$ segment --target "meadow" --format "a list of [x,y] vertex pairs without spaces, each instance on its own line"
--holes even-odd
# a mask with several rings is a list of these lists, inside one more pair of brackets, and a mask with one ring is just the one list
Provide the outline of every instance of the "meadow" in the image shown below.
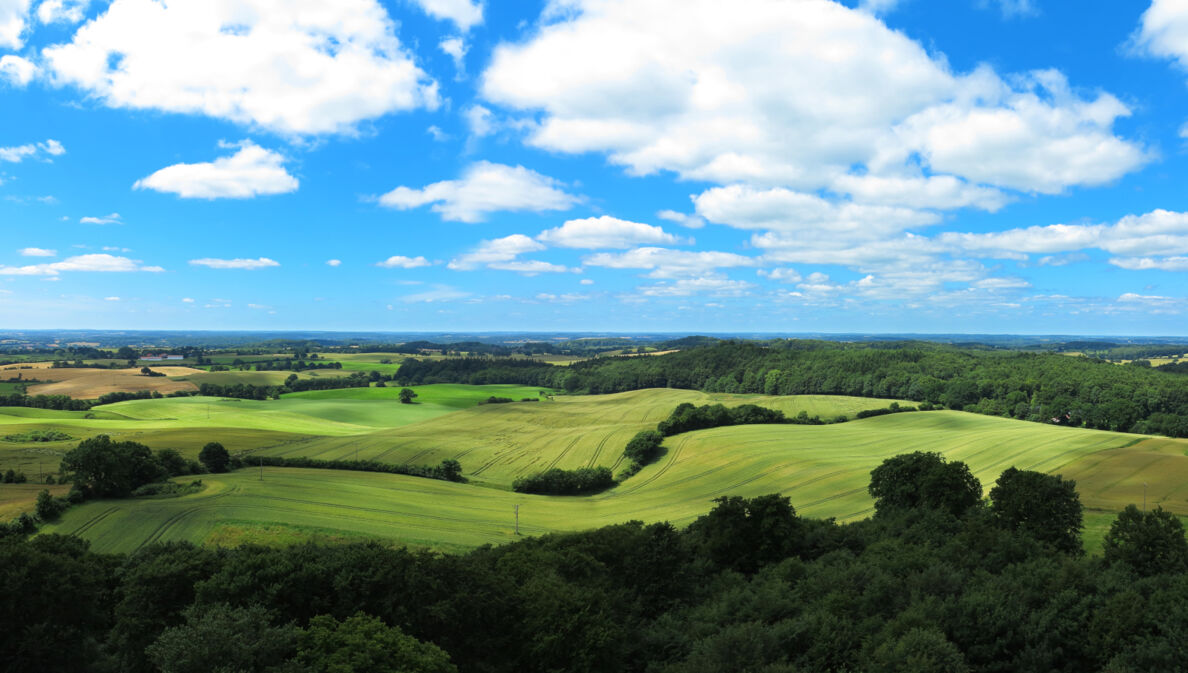
[[[886,400],[814,396],[769,398],[672,390],[648,390],[596,397],[556,397],[551,401],[474,406],[428,419],[361,434],[299,438],[254,450],[267,455],[374,458],[390,462],[431,465],[445,458],[458,458],[472,483],[460,484],[386,474],[266,467],[204,477],[205,491],[175,499],[98,501],[72,509],[46,531],[80,534],[102,551],[128,551],[155,540],[187,540],[217,544],[375,538],[447,551],[515,540],[515,505],[519,505],[521,535],[590,528],[635,519],[686,524],[707,510],[716,496],[784,493],[802,515],[852,520],[869,516],[873,507],[866,490],[870,470],[889,456],[919,450],[938,451],[969,464],[987,493],[1002,470],[1010,466],[1056,473],[1075,479],[1087,512],[1087,544],[1096,549],[1115,512],[1130,503],[1141,503],[1146,481],[1148,503],[1188,515],[1185,491],[1188,441],[1037,424],[952,411],[906,413],[822,426],[776,425],[727,427],[691,432],[666,439],[666,454],[622,485],[593,497],[557,497],[517,494],[506,488],[517,475],[553,466],[616,465],[625,442],[636,430],[653,426],[681,402],[759,403],[792,412],[835,413],[885,406]],[[391,394],[383,388],[302,393],[271,404],[373,402],[359,397]],[[435,394],[455,401],[462,392],[443,389],[425,393],[426,405]],[[354,400],[337,398],[331,392],[355,394]]]

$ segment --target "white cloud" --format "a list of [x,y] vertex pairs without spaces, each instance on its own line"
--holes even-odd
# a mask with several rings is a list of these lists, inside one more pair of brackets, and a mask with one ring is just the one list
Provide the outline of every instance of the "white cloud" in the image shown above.
[[1164,303],[1174,301],[1174,299],[1170,297],[1155,295],[1142,295],[1134,293],[1124,293],[1118,297],[1117,301],[1124,303]]
[[249,141],[243,141],[237,145],[239,149],[235,154],[209,162],[189,164],[182,163],[163,168],[133,184],[133,189],[145,189],[176,194],[183,198],[249,198],[257,196],[289,193],[297,190],[299,183],[284,167],[285,158],[279,153],[264,149]]
[[484,137],[490,135],[494,132],[495,125],[491,111],[487,108],[480,105],[471,105],[464,110],[463,115],[470,133],[472,137]]
[[187,297],[180,300],[184,303],[188,303],[192,304],[196,301],[192,298]]
[[790,268],[778,268],[769,270],[762,269],[756,270],[759,276],[786,283],[799,283],[802,279],[802,275],[795,270]]
[[623,248],[649,244],[664,244],[669,245],[685,243],[684,239],[668,233],[659,227],[605,216],[566,221],[561,227],[546,230],[537,236],[537,240],[557,247],[590,249]]
[[209,258],[205,258],[190,260],[189,264],[196,266],[202,266],[214,269],[229,269],[252,270],[280,266],[280,264],[274,260],[265,257],[261,257],[256,259],[244,258],[227,259]]
[[120,301],[120,297],[116,296],[111,296],[103,298],[106,301],[113,302]]
[[352,132],[357,124],[395,111],[437,107],[437,86],[414,62],[395,37],[395,24],[377,0],[178,0],[166,3],[149,0],[114,0],[105,12],[80,27],[70,43],[43,49],[46,64],[59,84],[74,85],[111,107],[199,114],[294,135]]
[[996,290],[1003,289],[1019,289],[1031,287],[1031,283],[1023,279],[1019,278],[989,277],[974,282],[973,286],[984,289]]
[[490,213],[501,211],[527,211],[536,212],[566,210],[578,202],[578,198],[563,191],[558,181],[520,166],[510,166],[480,161],[469,166],[460,179],[437,182],[420,189],[401,186],[379,197],[380,205],[405,210],[432,204],[432,210],[441,214],[443,221],[480,222]]
[[[865,191],[851,179],[856,176],[912,181],[924,202],[907,204],[917,208],[961,204],[992,209],[1004,201],[992,188],[1052,192],[1075,185],[1102,184],[1133,170],[1150,158],[1141,146],[1114,136],[1113,123],[1130,111],[1110,94],[1079,95],[1054,72],[1001,77],[987,66],[966,74],[952,72],[945,58],[885,25],[874,15],[825,0],[752,0],[745,11],[718,0],[565,0],[566,11],[528,40],[497,46],[480,91],[488,101],[539,114],[528,143],[550,150],[569,153],[602,152],[633,175],[670,171],[685,179],[784,187],[810,192],[835,188],[862,196]],[[933,185],[923,180],[942,176],[949,179]],[[851,184],[835,185],[848,176]]]
[[0,57],[0,81],[6,82],[13,87],[23,87],[29,84],[38,72],[35,64],[25,58],[9,54]]
[[82,22],[91,0],[43,0],[38,6],[36,12],[39,21],[44,24],[58,23],[75,24]]
[[111,224],[124,224],[120,214],[114,212],[104,216],[87,216],[80,218],[79,222],[83,224],[108,225]]
[[31,143],[18,146],[0,147],[0,162],[18,163],[26,159],[35,158],[47,160],[46,155],[53,156],[59,156],[65,153],[65,148],[58,140],[48,139],[40,143]]
[[1032,16],[1039,13],[1038,8],[1034,5],[1033,0],[981,0],[981,5],[993,4],[997,5],[1004,16],[1010,18],[1024,16]]
[[1138,258],[1113,258],[1109,260],[1110,264],[1129,270],[1152,270],[1175,271],[1188,271],[1188,256],[1171,256],[1173,257],[1155,258],[1146,257]]
[[691,279],[681,279],[674,282],[638,287],[637,291],[644,296],[661,297],[686,296],[701,294],[707,294],[713,296],[743,296],[755,285],[744,281],[731,280],[718,278],[693,278]]
[[672,210],[662,210],[657,213],[657,217],[673,222],[685,227],[697,229],[704,227],[705,221],[699,216],[682,213]]
[[434,289],[419,293],[412,294],[401,297],[402,301],[408,303],[427,303],[444,302],[467,298],[471,296],[471,293],[459,290],[455,288],[445,285],[436,285]]
[[471,270],[484,266],[491,269],[513,271],[531,275],[543,272],[560,272],[569,271],[566,267],[541,261],[524,261],[516,259],[519,255],[544,250],[544,245],[522,234],[515,234],[503,238],[482,241],[473,251],[462,255],[449,262],[448,267],[453,270]]
[[0,48],[6,48],[15,50],[21,48],[23,44],[22,33],[25,31],[31,0],[0,0]]
[[52,257],[57,255],[57,251],[52,249],[39,248],[35,247],[30,247],[19,250],[19,254],[23,256],[38,257]]
[[399,255],[394,255],[383,261],[376,264],[376,266],[387,268],[400,268],[409,269],[428,266],[431,264],[424,256],[410,257]]
[[1139,27],[1131,39],[1131,46],[1140,52],[1154,57],[1172,59],[1183,69],[1188,70],[1188,7],[1177,0],[1152,0],[1151,4],[1141,17]]
[[928,226],[939,222],[940,217],[934,213],[893,206],[878,206],[833,202],[815,195],[779,188],[764,190],[742,185],[711,188],[695,197],[694,202],[698,214],[710,221],[742,229],[765,229],[799,236],[833,241],[843,238],[850,241],[880,239],[908,228]]
[[898,5],[901,0],[859,0],[858,7],[863,10],[876,14],[883,14],[894,10]]
[[622,253],[597,253],[583,259],[584,265],[620,269],[634,269],[649,270],[648,276],[654,278],[681,278],[712,275],[720,268],[755,266],[759,263],[757,259],[733,253],[713,251],[683,251],[652,247],[642,247]]
[[582,285],[592,285],[596,282],[591,279],[582,279],[578,282]]
[[461,36],[451,36],[441,40],[438,46],[441,51],[451,57],[459,77],[463,77],[465,70],[465,64],[464,59],[469,47]]
[[337,267],[342,264],[341,260],[337,259],[330,259],[325,262],[327,266]]
[[144,266],[141,262],[124,257],[107,254],[87,254],[70,257],[57,262],[15,267],[11,266],[0,266],[0,275],[25,275],[56,276],[63,272],[160,272],[165,270],[158,266]]
[[439,20],[448,20],[454,23],[461,31],[468,31],[472,26],[483,23],[483,5],[482,1],[464,0],[413,0],[424,11],[431,16]]
[[1158,209],[1141,215],[1127,215],[1113,224],[1093,224],[1077,225],[1059,224],[1021,228],[983,234],[961,233],[943,233],[936,240],[966,253],[1007,257],[1028,253],[1045,254],[1067,252],[1091,248],[1097,248],[1113,254],[1133,256],[1175,255],[1188,253],[1188,213]]

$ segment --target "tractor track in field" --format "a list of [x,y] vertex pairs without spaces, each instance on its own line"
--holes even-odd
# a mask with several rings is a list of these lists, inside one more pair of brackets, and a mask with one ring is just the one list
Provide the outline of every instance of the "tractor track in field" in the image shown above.
[[634,485],[630,489],[619,492],[612,492],[607,498],[613,498],[618,496],[629,495],[638,491],[654,482],[666,473],[677,460],[685,444],[685,441],[681,441],[666,454],[668,459],[655,474],[652,475],[645,480]]
[[595,467],[605,446],[614,433],[612,432],[609,434],[605,435],[596,447],[586,465],[587,468]]
[[577,434],[570,442],[549,464],[544,470],[547,471],[555,468],[560,461],[568,455],[568,454],[581,439],[581,435]]
[[118,507],[110,507],[90,519],[82,524],[69,534],[74,535],[80,535],[84,533],[112,514],[122,509]]

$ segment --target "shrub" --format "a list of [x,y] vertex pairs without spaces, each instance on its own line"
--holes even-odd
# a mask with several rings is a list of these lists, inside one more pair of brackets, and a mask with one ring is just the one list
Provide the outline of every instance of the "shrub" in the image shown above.
[[595,467],[593,468],[581,468],[571,471],[554,468],[533,476],[518,479],[512,484],[515,492],[557,495],[583,495],[602,491],[616,484],[610,469],[606,467]]

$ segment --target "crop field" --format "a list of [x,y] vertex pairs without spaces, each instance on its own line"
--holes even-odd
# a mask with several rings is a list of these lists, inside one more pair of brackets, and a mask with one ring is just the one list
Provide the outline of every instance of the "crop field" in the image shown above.
[[[518,477],[552,468],[571,469],[590,466],[618,468],[625,443],[638,431],[652,429],[680,403],[705,404],[719,402],[732,406],[750,402],[796,415],[802,409],[810,415],[835,416],[841,414],[852,415],[861,410],[886,406],[891,401],[862,398],[818,396],[769,397],[749,395],[710,394],[685,390],[650,389],[602,396],[558,396],[551,400],[485,405],[464,412],[364,435],[313,438],[261,450],[264,455],[315,457],[321,459],[370,459],[388,463],[435,464],[449,457],[460,461],[466,476],[485,483],[508,487]],[[303,396],[334,398],[344,395],[373,396],[398,394],[398,388],[370,388],[339,391],[316,391],[286,395],[285,399]],[[535,397],[539,388],[513,388],[497,395],[514,398]],[[463,393],[441,385],[427,387],[456,400],[465,399]],[[472,402],[488,395],[479,393]],[[427,405],[434,397],[425,397]]]
[[[424,465],[446,457],[457,457],[477,483],[459,484],[385,474],[279,468],[249,469],[226,475],[208,475],[206,491],[177,499],[94,502],[70,511],[48,531],[75,532],[92,540],[99,550],[128,551],[149,541],[182,539],[226,543],[264,539],[284,541],[371,537],[446,550],[514,540],[513,506],[520,504],[520,532],[527,535],[600,526],[635,519],[686,524],[709,509],[715,496],[784,493],[802,515],[850,520],[870,515],[873,506],[866,492],[870,470],[892,454],[928,449],[968,463],[987,493],[1000,472],[1009,466],[1059,473],[1078,480],[1078,489],[1087,507],[1086,543],[1095,549],[1117,510],[1142,500],[1141,481],[1148,482],[1148,504],[1188,515],[1182,476],[1188,465],[1188,441],[1035,424],[950,411],[935,411],[884,416],[828,426],[741,426],[693,432],[666,439],[667,454],[621,486],[593,497],[558,497],[517,494],[499,486],[517,472],[509,455],[506,465],[474,466],[473,457],[483,446],[452,445],[443,435],[439,448],[413,462]],[[690,391],[639,391],[616,396],[565,399],[515,405],[486,405],[401,429],[407,433],[430,425],[445,433],[445,421],[491,429],[536,411],[536,432],[553,437],[565,436],[554,424],[594,423],[597,415],[581,406],[609,401],[619,418],[602,418],[605,427],[618,423],[653,424],[684,398],[700,402],[703,394]],[[582,454],[587,464],[614,463],[630,430],[602,429],[602,437],[581,445],[554,441],[541,446],[531,427],[520,426],[519,442],[535,461],[566,465],[570,454]],[[295,441],[278,452],[302,456],[320,440]],[[827,405],[829,398],[799,400],[799,404]],[[783,398],[783,407],[797,404],[795,398]]]
[[139,368],[112,369],[98,368],[51,368],[48,363],[36,363],[33,369],[20,369],[21,365],[10,365],[0,368],[0,377],[8,378],[20,373],[25,377],[52,382],[29,385],[27,392],[31,395],[64,395],[81,399],[95,399],[106,393],[117,392],[155,391],[165,394],[178,391],[197,390],[193,384],[171,378],[198,373],[202,371],[186,367],[149,367],[155,372],[166,374],[160,377],[150,377],[142,375]]

